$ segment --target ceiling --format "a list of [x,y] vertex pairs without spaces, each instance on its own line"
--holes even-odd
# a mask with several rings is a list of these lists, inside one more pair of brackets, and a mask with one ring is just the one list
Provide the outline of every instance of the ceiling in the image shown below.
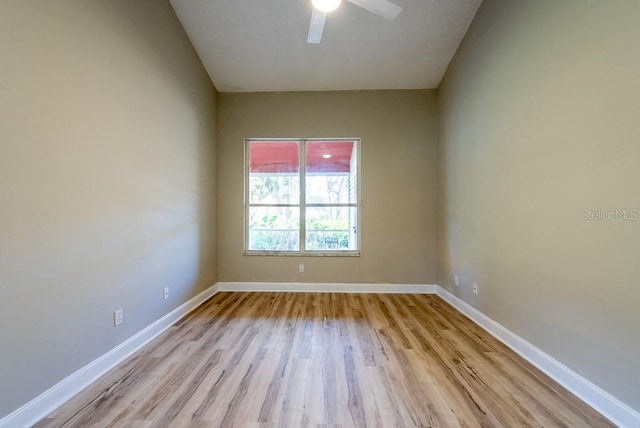
[[328,15],[320,45],[306,43],[312,9],[310,0],[169,0],[217,89],[221,92],[304,91],[386,89],[436,89],[482,0],[392,0],[404,9],[394,20],[387,20],[344,0],[339,9]]

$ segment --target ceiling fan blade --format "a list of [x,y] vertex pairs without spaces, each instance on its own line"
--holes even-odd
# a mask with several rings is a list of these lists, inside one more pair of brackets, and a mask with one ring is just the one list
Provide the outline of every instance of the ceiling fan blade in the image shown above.
[[321,42],[322,35],[326,18],[327,17],[327,13],[319,11],[314,8],[312,14],[309,29],[307,43],[318,44]]
[[397,17],[398,15],[403,9],[399,6],[387,0],[347,0],[356,5],[382,17],[391,20]]

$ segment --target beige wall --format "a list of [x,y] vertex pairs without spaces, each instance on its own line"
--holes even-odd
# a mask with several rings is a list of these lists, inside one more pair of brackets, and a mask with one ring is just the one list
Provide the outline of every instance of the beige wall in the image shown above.
[[[0,419],[216,282],[215,173],[215,91],[167,1],[3,0],[0,4],[0,282]],[[124,307],[125,324],[113,328],[113,310]],[[161,289],[170,285],[170,298],[163,302]]]
[[[435,277],[436,123],[434,91],[366,91],[362,92],[342,92],[219,94],[219,179],[218,183],[219,281],[367,283],[434,283]],[[360,257],[295,257],[243,256],[243,187],[244,139],[248,137],[361,137],[361,190],[362,204]],[[305,273],[298,273],[299,263],[305,263]]]
[[[557,0],[503,1],[485,0],[454,60],[439,91],[440,120],[440,177],[438,282],[514,332],[629,405],[640,411],[640,329],[640,220],[583,220],[581,210],[640,210],[640,66],[639,31],[640,3],[635,0]],[[480,293],[476,296],[471,293],[471,282],[479,281]],[[452,274],[459,273],[462,286],[454,287]]]

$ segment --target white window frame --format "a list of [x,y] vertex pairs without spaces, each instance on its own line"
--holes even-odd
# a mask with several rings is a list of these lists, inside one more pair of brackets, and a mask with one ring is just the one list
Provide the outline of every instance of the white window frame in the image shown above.
[[[244,255],[251,256],[336,256],[345,257],[360,256],[361,242],[361,172],[362,168],[361,159],[361,138],[347,137],[349,138],[245,138],[244,143],[244,247]],[[315,142],[318,141],[353,141],[356,145],[356,184],[356,203],[336,204],[315,204],[306,202],[306,148],[307,142]],[[299,204],[251,204],[249,193],[250,159],[249,142],[258,142],[281,141],[290,141],[299,143],[299,162],[300,196]],[[299,207],[299,250],[291,251],[273,251],[249,250],[249,212],[251,206],[270,206]],[[313,207],[328,207],[356,207],[357,225],[355,229],[356,249],[335,251],[325,250],[306,250],[306,208]]]

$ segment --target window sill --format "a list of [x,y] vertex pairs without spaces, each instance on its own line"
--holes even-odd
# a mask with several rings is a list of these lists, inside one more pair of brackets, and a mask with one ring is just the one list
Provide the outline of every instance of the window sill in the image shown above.
[[287,257],[360,257],[360,251],[326,252],[271,252],[249,251],[245,251],[243,256],[264,256]]

